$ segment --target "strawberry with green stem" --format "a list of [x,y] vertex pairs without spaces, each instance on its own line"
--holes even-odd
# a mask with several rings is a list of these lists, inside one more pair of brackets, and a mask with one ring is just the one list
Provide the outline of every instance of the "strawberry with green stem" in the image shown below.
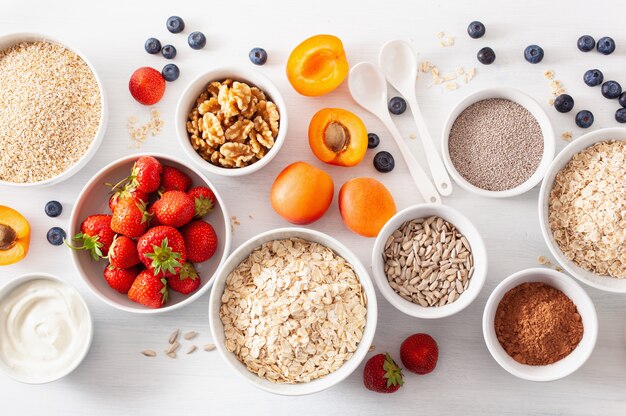
[[198,186],[193,188],[188,191],[188,195],[190,195],[194,200],[195,214],[195,218],[200,218],[209,213],[217,204],[216,196],[211,189],[202,186]]
[[188,294],[197,290],[201,284],[201,280],[199,275],[195,269],[193,264],[187,261],[183,266],[178,274],[167,278],[168,286],[170,289],[183,294]]
[[119,201],[115,208],[111,221],[111,229],[117,233],[132,238],[137,238],[144,234],[148,227],[151,217],[150,213],[146,210],[146,202],[137,202],[133,199],[126,199]]
[[116,234],[111,228],[111,224],[112,216],[104,214],[97,214],[89,216],[81,223],[80,232],[75,235],[72,240],[81,243],[81,246],[74,246],[66,241],[66,245],[71,248],[77,250],[85,250],[89,251],[93,260],[98,261],[99,259],[107,256]]
[[175,276],[180,270],[187,259],[186,250],[183,238],[178,230],[170,226],[157,226],[152,228],[138,239],[137,246],[140,261],[156,276],[162,277]]
[[155,276],[150,270],[143,270],[136,278],[133,283],[128,292],[128,297],[130,300],[151,308],[160,308],[167,302],[169,295],[167,280],[163,277]]
[[372,357],[366,362],[363,373],[363,379],[365,387],[370,390],[380,393],[392,393],[398,390],[404,384],[403,375],[401,370],[389,354],[378,354]]

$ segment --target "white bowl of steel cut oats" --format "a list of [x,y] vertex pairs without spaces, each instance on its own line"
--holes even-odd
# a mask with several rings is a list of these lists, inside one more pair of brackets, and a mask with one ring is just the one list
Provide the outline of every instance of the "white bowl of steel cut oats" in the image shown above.
[[277,87],[267,78],[254,70],[227,68],[220,68],[211,70],[199,76],[189,84],[179,99],[176,116],[176,132],[182,147],[189,157],[202,169],[210,173],[226,176],[241,176],[257,171],[270,162],[282,146],[287,132],[287,112],[285,103]]
[[0,129],[0,185],[19,187],[46,186],[65,180],[83,168],[96,152],[106,132],[107,108],[103,86],[93,66],[82,53],[67,44],[46,35],[34,33],[17,33],[0,36]]
[[319,392],[340,382],[351,374],[366,356],[373,340],[377,319],[377,305],[374,287],[366,269],[356,256],[340,242],[321,232],[302,228],[282,228],[265,232],[245,242],[232,253],[216,274],[209,304],[209,319],[213,338],[220,354],[233,369],[254,385],[272,393],[295,396]]
[[585,134],[565,147],[554,160],[545,177],[539,196],[539,216],[542,233],[551,253],[565,270],[584,283],[601,290],[626,294],[626,128],[607,128]]

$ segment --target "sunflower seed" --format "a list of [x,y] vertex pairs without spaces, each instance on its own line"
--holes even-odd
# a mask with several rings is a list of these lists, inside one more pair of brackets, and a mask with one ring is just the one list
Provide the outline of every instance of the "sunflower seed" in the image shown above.
[[179,329],[176,329],[170,336],[168,340],[169,344],[172,344],[177,341],[179,334]]
[[206,351],[211,351],[215,349],[217,347],[213,344],[205,344],[203,348],[205,352]]
[[184,334],[184,339],[186,340],[190,340],[195,338],[198,334],[198,332],[194,331],[190,331]]
[[157,355],[155,351],[151,350],[145,350],[141,352],[144,356],[149,357],[155,357]]
[[197,346],[195,345],[191,345],[187,351],[186,354],[191,354],[197,350]]
[[174,352],[168,352],[170,353],[166,353],[166,354],[168,357],[173,359],[177,357],[177,354]]
[[165,350],[166,354],[175,353],[180,346],[180,344],[178,341],[174,341],[174,343],[173,343]]

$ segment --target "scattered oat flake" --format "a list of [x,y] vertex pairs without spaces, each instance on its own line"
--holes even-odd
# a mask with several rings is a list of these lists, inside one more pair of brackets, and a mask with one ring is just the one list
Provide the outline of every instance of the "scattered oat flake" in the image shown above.
[[197,346],[195,345],[191,345],[187,351],[186,354],[191,354],[195,352],[197,350]]
[[205,344],[203,348],[204,350],[208,352],[213,350],[217,347],[213,344]]
[[127,126],[127,130],[132,142],[129,147],[140,148],[142,144],[146,142],[148,135],[155,136],[161,132],[165,123],[160,117],[160,112],[155,108],[150,109],[150,116],[148,122],[140,126],[134,126],[137,122],[137,118],[134,114],[128,119]]
[[155,351],[151,350],[145,350],[141,352],[144,356],[149,357],[155,357],[157,355]]
[[556,266],[555,269],[556,271],[561,272],[564,270],[559,266]]
[[543,75],[544,75],[545,78],[549,80],[553,80],[554,78],[554,71],[552,70],[546,70]]
[[375,345],[371,345],[368,350],[368,352],[372,352],[375,351],[376,347]]
[[571,141],[573,136],[571,131],[566,131],[561,134],[561,138],[566,141]]
[[452,81],[445,83],[445,88],[448,90],[453,90],[457,89],[458,85],[456,82]]
[[168,343],[170,344],[174,344],[176,342],[179,335],[179,329],[175,329],[171,334],[168,339]]
[[539,256],[538,259],[538,263],[542,265],[544,265],[548,263],[548,259],[544,256]]
[[441,39],[442,38],[446,35],[445,34],[444,32],[440,32],[436,34],[437,38]]
[[184,339],[186,340],[190,340],[196,338],[198,334],[198,332],[194,331],[190,331],[184,334]]

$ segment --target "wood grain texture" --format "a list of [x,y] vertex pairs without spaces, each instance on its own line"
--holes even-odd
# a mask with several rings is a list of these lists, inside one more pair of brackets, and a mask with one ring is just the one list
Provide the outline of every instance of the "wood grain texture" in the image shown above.
[[[537,265],[537,256],[549,254],[537,222],[537,188],[520,197],[504,200],[477,198],[456,187],[452,196],[444,201],[464,212],[483,234],[489,253],[489,273],[483,292],[469,308],[453,317],[429,322],[404,316],[379,296],[379,322],[375,342],[377,352],[389,351],[398,357],[398,346],[405,336],[418,331],[428,332],[438,340],[442,353],[436,372],[426,376],[408,375],[405,386],[393,396],[376,395],[363,388],[360,368],[341,385],[319,394],[300,398],[285,398],[266,394],[245,383],[222,362],[216,351],[181,355],[174,361],[161,354],[174,327],[202,333],[194,342],[199,346],[211,341],[207,321],[208,295],[181,310],[162,316],[135,316],[112,309],[93,296],[71,265],[68,251],[47,244],[45,234],[51,226],[67,226],[72,204],[87,179],[114,159],[137,151],[129,148],[126,120],[133,114],[146,121],[149,109],[136,104],[127,92],[128,76],[139,66],[163,67],[165,59],[143,52],[144,39],[154,36],[177,47],[181,78],[168,86],[164,100],[157,105],[165,120],[164,133],[148,141],[141,150],[167,152],[184,158],[172,128],[177,98],[189,81],[208,68],[226,65],[251,67],[247,57],[251,47],[262,46],[269,52],[268,64],[258,69],[278,84],[290,108],[288,140],[274,161],[254,176],[236,179],[213,178],[229,209],[242,223],[235,228],[233,248],[259,232],[285,225],[269,206],[269,189],[275,175],[290,162],[303,159],[330,172],[338,189],[348,178],[369,175],[379,178],[392,192],[400,209],[421,201],[402,160],[396,160],[396,168],[391,174],[379,175],[372,166],[373,152],[369,151],[363,163],[354,169],[324,166],[310,153],[306,137],[308,121],[320,107],[344,107],[360,115],[370,130],[381,135],[381,149],[400,155],[390,137],[378,120],[361,109],[350,99],[346,84],[323,98],[304,98],[290,88],[283,68],[290,50],[304,38],[317,33],[334,33],[343,39],[350,63],[366,60],[376,62],[379,46],[393,38],[409,38],[422,59],[428,59],[447,72],[462,66],[479,68],[475,80],[453,92],[429,86],[429,76],[420,76],[417,94],[430,132],[438,143],[445,118],[455,103],[470,92],[492,85],[507,85],[525,90],[545,108],[554,124],[558,151],[566,144],[558,138],[565,129],[581,136],[571,114],[558,114],[546,104],[551,89],[542,72],[551,68],[576,100],[576,111],[587,108],[597,117],[593,128],[617,126],[613,116],[618,104],[601,98],[600,91],[583,85],[582,73],[589,68],[601,68],[608,79],[615,78],[625,84],[626,40],[623,23],[624,3],[610,0],[591,11],[580,2],[553,1],[504,2],[476,0],[470,2],[362,1],[319,0],[315,2],[270,1],[207,2],[127,1],[88,2],[84,1],[4,1],[0,15],[0,32],[40,31],[66,40],[88,54],[103,79],[110,104],[110,119],[104,143],[91,164],[65,183],[34,192],[0,188],[0,202],[20,210],[31,220],[33,244],[27,261],[0,269],[0,283],[27,272],[48,271],[66,278],[85,296],[95,319],[95,337],[89,356],[73,374],[58,382],[41,386],[26,386],[0,376],[4,415],[220,414],[280,414],[408,415],[423,414],[446,415],[616,415],[626,413],[626,348],[624,341],[626,298],[586,287],[597,308],[600,326],[597,348],[585,366],[565,380],[542,384],[518,380],[501,369],[487,351],[482,337],[481,318],[485,301],[496,284],[515,271]],[[361,238],[344,229],[335,203],[327,215],[311,226],[338,238],[369,264],[373,240]],[[165,19],[173,13],[184,17],[188,32],[201,29],[208,37],[207,48],[198,52],[187,48],[185,35],[173,35],[165,30]],[[611,56],[576,51],[575,40],[583,33],[614,36],[618,50]],[[547,52],[543,63],[531,66],[523,60],[522,51],[530,43],[540,44]],[[476,51],[487,44],[497,52],[497,61],[489,67],[480,66],[475,59]],[[465,33],[468,22],[478,19],[487,25],[485,38],[473,41]],[[63,216],[52,220],[43,214],[44,203],[53,198],[64,204]],[[417,131],[409,114],[393,118],[406,138]],[[442,30],[457,39],[454,47],[441,48],[435,35]],[[406,139],[420,161],[426,166],[419,140]],[[139,352],[148,348],[158,351],[159,358],[146,358]]]

